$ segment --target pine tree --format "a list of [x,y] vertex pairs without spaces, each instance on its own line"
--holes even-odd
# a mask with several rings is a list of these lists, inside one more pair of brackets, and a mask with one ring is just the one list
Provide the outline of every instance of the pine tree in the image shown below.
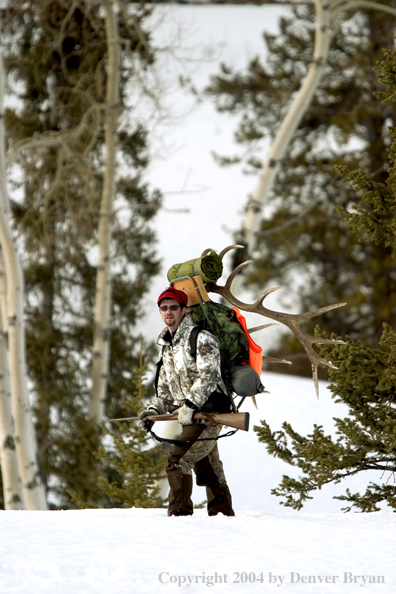
[[[147,434],[140,426],[139,422],[118,422],[115,428],[106,432],[111,439],[113,448],[101,447],[98,454],[111,478],[102,475],[98,482],[113,506],[150,508],[155,507],[163,507],[164,501],[159,494],[160,488],[158,483],[164,476],[167,455],[160,446],[151,447],[150,440]],[[144,408],[143,403],[146,398],[145,375],[146,367],[141,354],[140,365],[134,371],[133,388],[132,393],[126,402],[125,407],[130,416],[135,416]]]
[[[331,383],[330,389],[336,402],[342,402],[348,406],[349,416],[343,419],[335,418],[337,434],[335,438],[325,434],[321,426],[314,426],[312,433],[305,437],[294,431],[290,424],[284,422],[282,431],[273,432],[265,421],[261,421],[261,427],[255,427],[260,441],[266,444],[269,453],[301,469],[303,474],[298,480],[285,475],[278,488],[271,490],[275,495],[285,497],[284,505],[300,510],[306,500],[312,498],[310,494],[328,483],[338,483],[344,478],[368,470],[377,471],[377,481],[369,483],[364,493],[352,493],[347,489],[346,494],[335,498],[347,503],[345,509],[349,511],[354,508],[364,512],[377,511],[382,501],[396,511],[396,487],[395,483],[396,461],[396,332],[389,324],[384,323],[379,349],[370,348],[361,341],[355,341],[347,336],[345,345],[319,347],[322,355],[336,366],[329,373]],[[349,171],[347,167],[342,168],[344,178],[360,196],[360,200],[353,210],[339,210],[341,214],[361,240],[386,245],[392,256],[396,258],[396,128],[392,127],[389,132],[394,141],[388,151],[390,167],[383,182],[377,182],[375,176],[361,170]],[[377,94],[388,104],[396,102],[396,51],[385,51],[386,58],[379,66],[379,81],[387,85],[387,89]],[[384,289],[376,296],[381,304],[389,298]],[[387,313],[386,307],[380,309],[379,315]]]
[[[71,506],[70,491],[93,501],[99,496],[96,477],[100,469],[93,456],[99,445],[100,431],[88,418],[94,325],[95,282],[97,271],[95,254],[103,176],[104,114],[107,46],[101,3],[81,0],[46,0],[42,2],[15,0],[5,9],[4,20],[10,43],[5,58],[10,88],[17,99],[15,108],[9,108],[5,114],[9,153],[15,164],[13,213],[14,227],[24,254],[28,371],[35,413],[41,467],[52,507]],[[143,71],[149,69],[155,58],[145,26],[149,12],[142,3],[125,2],[118,14],[122,53],[120,124],[117,135],[120,172],[117,178],[112,247],[112,304],[111,355],[106,404],[108,416],[123,416],[131,379],[131,370],[136,366],[138,340],[133,330],[144,313],[144,296],[152,276],[158,272],[159,264],[154,250],[155,234],[150,224],[160,205],[160,192],[150,192],[143,178],[149,159],[147,131],[141,123],[131,117],[130,86]]]
[[[357,245],[350,227],[334,212],[334,205],[346,208],[354,198],[352,189],[343,184],[340,176],[334,175],[335,165],[345,162],[351,170],[362,166],[373,172],[376,182],[386,180],[386,151],[391,141],[387,126],[396,124],[394,105],[372,101],[372,93],[380,87],[372,70],[385,47],[393,47],[395,22],[393,17],[376,11],[343,12],[334,27],[327,66],[315,97],[297,131],[283,163],[265,211],[256,254],[247,279],[248,286],[282,286],[285,305],[305,311],[336,302],[348,302],[348,309],[326,314],[322,323],[339,334],[359,338],[369,345],[378,346],[383,316],[393,325],[396,321],[396,297],[392,287],[395,267],[389,247],[383,243],[375,245],[367,241]],[[243,162],[247,171],[256,175],[262,160],[264,143],[272,139],[289,106],[293,93],[297,91],[312,59],[315,17],[313,6],[292,6],[291,15],[280,19],[280,34],[265,34],[267,54],[265,64],[258,58],[253,59],[243,73],[223,64],[221,73],[213,79],[208,91],[221,111],[241,114],[236,138],[244,147],[246,157]],[[277,354],[289,358],[301,348],[287,335]],[[292,366],[276,367],[276,371],[310,374],[308,362],[299,368],[298,359]],[[237,242],[243,244],[245,240],[237,235]],[[241,161],[237,155],[231,162]]]

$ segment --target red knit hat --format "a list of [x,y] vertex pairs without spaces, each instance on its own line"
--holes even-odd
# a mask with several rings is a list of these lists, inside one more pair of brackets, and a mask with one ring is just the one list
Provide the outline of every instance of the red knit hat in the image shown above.
[[187,306],[188,300],[188,296],[183,291],[176,289],[172,287],[169,287],[163,291],[158,298],[157,302],[158,306],[162,300],[167,298],[169,299],[173,299],[179,302],[179,303],[183,303],[186,308]]

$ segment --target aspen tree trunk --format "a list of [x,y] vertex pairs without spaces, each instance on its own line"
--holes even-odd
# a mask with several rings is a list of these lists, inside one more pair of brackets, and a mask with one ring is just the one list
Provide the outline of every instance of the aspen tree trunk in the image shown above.
[[[6,279],[3,255],[0,245],[0,463],[2,474],[4,503],[6,510],[17,510],[24,509],[22,489],[21,483],[19,475],[15,444],[13,432],[13,426],[11,410],[11,397],[9,377],[8,355],[7,348],[7,337],[6,332],[2,329],[6,328],[6,298],[7,292]],[[0,170],[2,177],[4,181],[5,170],[0,164]],[[0,128],[0,142],[3,142],[3,130]],[[1,75],[1,64],[0,66],[0,77]]]
[[[238,235],[237,241],[245,246],[252,256],[256,247],[256,238],[261,225],[263,207],[281,166],[281,160],[284,156],[288,148],[293,135],[305,114],[321,79],[327,59],[331,37],[331,18],[341,11],[360,7],[389,13],[395,15],[396,9],[370,0],[339,0],[332,3],[327,0],[314,0],[316,11],[316,19],[315,42],[312,62],[305,78],[291,105],[290,109],[281,124],[272,144],[268,157],[261,170],[257,184],[247,206],[247,212],[242,229]],[[243,275],[239,274],[233,281],[233,289],[236,293],[241,287],[243,282]]]
[[14,425],[14,440],[18,463],[19,474],[22,484],[23,497],[27,508],[32,510],[36,509],[43,510],[47,509],[45,493],[39,470],[37,450],[33,421],[28,397],[25,355],[25,341],[23,321],[23,274],[16,247],[13,241],[9,221],[9,202],[6,181],[4,132],[3,118],[4,80],[2,56],[0,51],[0,243],[3,252],[5,272],[5,276],[7,283],[6,306],[6,324],[3,330],[7,332],[8,344],[8,355],[11,395],[11,408]]
[[[5,510],[14,510],[23,509],[23,499],[14,439],[11,409],[11,396],[9,380],[6,327],[6,278],[2,251],[0,246],[0,463],[2,475]],[[2,119],[3,113],[3,79],[2,56],[0,52],[0,161],[0,184],[6,184],[5,154],[2,148],[4,144],[4,128]]]
[[281,161],[289,145],[294,133],[301,121],[309,105],[320,80],[327,59],[330,37],[330,3],[326,0],[315,0],[317,18],[315,36],[315,44],[312,62],[305,78],[292,103],[290,108],[279,129],[274,139],[267,159],[263,166],[256,186],[247,207],[247,212],[242,232],[242,240],[252,254],[255,248],[256,235],[260,228],[262,215],[262,209],[266,199],[272,187],[277,174],[281,166]]
[[104,404],[106,395],[110,352],[110,332],[111,298],[112,281],[111,276],[111,249],[113,204],[116,181],[116,141],[119,105],[120,50],[119,45],[117,22],[113,2],[109,1],[103,2],[105,12],[106,32],[108,51],[108,70],[106,96],[105,135],[105,147],[106,153],[98,236],[99,257],[96,287],[95,320],[92,373],[92,389],[90,405],[90,417],[98,424],[102,422],[104,411]]
[[[3,332],[3,324],[0,314],[0,419],[0,462],[2,475],[4,503],[6,510],[19,510],[24,509],[22,490],[19,475],[15,444],[13,433],[13,427],[11,411],[11,397],[9,380],[8,359],[6,345],[6,338]],[[0,277],[3,275],[0,270]]]

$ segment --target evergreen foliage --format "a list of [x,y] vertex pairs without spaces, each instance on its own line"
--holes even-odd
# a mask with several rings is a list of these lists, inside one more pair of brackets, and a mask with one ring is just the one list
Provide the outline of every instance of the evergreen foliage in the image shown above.
[[[81,0],[44,0],[40,2],[12,0],[2,17],[9,42],[5,57],[9,87],[16,100],[5,114],[9,155],[15,155],[13,219],[24,260],[28,372],[36,422],[41,467],[52,507],[71,507],[70,492],[100,504],[97,477],[99,465],[92,462],[101,434],[87,419],[92,353],[96,269],[95,254],[103,176],[104,132],[103,124],[107,73],[107,51],[105,27],[100,3]],[[131,371],[137,363],[138,340],[134,333],[136,324],[144,314],[144,296],[151,278],[160,270],[154,248],[155,236],[150,224],[160,206],[161,198],[158,192],[150,192],[143,178],[149,159],[147,130],[130,114],[133,109],[132,92],[137,90],[139,75],[150,68],[155,59],[144,22],[149,13],[143,3],[124,2],[124,11],[118,11],[122,55],[120,125],[117,136],[119,171],[117,182],[113,222],[112,267],[113,280],[112,299],[111,357],[106,405],[108,416],[124,416],[124,404],[130,389]]]
[[254,427],[260,442],[265,443],[269,453],[302,470],[303,476],[297,479],[284,475],[280,485],[271,491],[275,495],[285,498],[284,505],[298,510],[302,508],[307,499],[312,499],[311,494],[329,483],[339,483],[342,479],[366,470],[378,471],[378,483],[370,482],[364,494],[352,493],[347,489],[346,495],[335,497],[349,504],[344,509],[349,512],[353,507],[364,512],[377,511],[380,501],[386,501],[389,506],[396,510],[396,488],[394,479],[396,471],[396,394],[395,386],[396,368],[396,333],[385,323],[381,343],[382,349],[371,349],[360,342],[354,342],[348,337],[345,345],[321,347],[321,353],[339,369],[331,369],[329,373],[331,382],[330,388],[336,401],[346,404],[349,409],[349,416],[343,419],[335,417],[336,437],[328,436],[321,426],[314,425],[312,433],[304,436],[295,431],[289,423],[283,423],[281,431],[272,432],[266,421],[261,421],[261,427]]
[[[393,259],[396,255],[396,173],[395,169],[396,163],[396,129],[389,127],[388,132],[393,141],[388,151],[390,167],[387,171],[387,176],[384,182],[377,182],[374,177],[363,170],[351,171],[345,166],[338,166],[338,170],[344,177],[344,181],[348,182],[354,190],[362,195],[360,202],[357,206],[353,205],[352,210],[337,208],[338,212],[347,222],[355,233],[361,234],[362,240],[366,239],[376,245],[384,244],[391,251]],[[396,103],[396,52],[384,49],[384,54],[386,59],[378,65],[378,80],[385,86],[385,90],[379,91],[374,95],[381,99],[386,104]],[[392,280],[396,281],[396,275],[392,274]]]
[[[383,183],[387,176],[387,149],[392,141],[387,126],[396,124],[394,104],[372,101],[372,93],[381,89],[372,68],[382,56],[382,48],[392,48],[394,43],[395,20],[392,16],[376,11],[355,9],[341,14],[332,23],[332,36],[328,60],[319,87],[289,147],[264,212],[257,253],[253,254],[255,263],[247,280],[248,286],[282,286],[285,304],[305,311],[332,303],[347,302],[349,307],[343,311],[329,312],[323,316],[323,324],[339,335],[347,335],[377,347],[384,318],[393,326],[396,322],[395,265],[388,242],[372,244],[365,237],[360,245],[346,221],[337,216],[333,205],[346,209],[354,197],[354,191],[334,175],[334,166],[344,164],[352,170],[362,167],[373,172],[373,183]],[[280,33],[264,35],[266,49],[264,62],[258,57],[254,58],[244,71],[238,72],[226,64],[207,89],[220,111],[240,114],[240,122],[235,135],[245,154],[219,159],[224,163],[242,162],[247,172],[257,176],[266,144],[272,140],[312,61],[315,21],[313,5],[289,7],[289,16],[280,18]],[[277,371],[310,375],[309,362],[303,357],[304,365],[294,361],[293,354],[302,352],[295,339],[287,336],[279,349],[269,354],[293,359],[293,366],[268,367]],[[244,237],[237,234],[237,242],[244,244]],[[313,331],[313,323],[307,322],[307,331]]]
[[[264,421],[254,429],[271,454],[302,470],[303,475],[297,479],[285,476],[279,486],[271,492],[285,498],[284,505],[300,510],[306,500],[312,498],[310,494],[328,483],[338,483],[344,478],[366,470],[377,471],[376,482],[370,482],[364,494],[352,493],[347,489],[346,494],[336,497],[347,504],[344,509],[348,511],[355,508],[363,512],[377,511],[382,501],[396,511],[396,332],[389,324],[384,323],[379,350],[347,337],[345,345],[320,345],[320,354],[337,367],[329,370],[330,388],[336,401],[348,405],[349,416],[343,419],[335,418],[336,438],[325,434],[322,427],[315,425],[312,433],[305,437],[297,433],[288,423],[284,423],[281,431],[272,432],[268,424]],[[360,195],[359,204],[352,210],[339,210],[342,215],[362,240],[386,245],[396,257],[396,232],[395,221],[396,199],[396,127],[389,130],[394,140],[388,152],[390,165],[385,181],[381,183],[375,181],[375,177],[361,170],[349,172],[346,166],[342,169],[344,176]],[[378,94],[384,101],[395,103],[396,91],[396,52],[385,51],[386,59],[379,65],[380,81],[388,85],[387,90]],[[381,304],[386,302],[389,295],[384,291],[379,293],[378,299]],[[381,307],[378,313],[383,316],[387,313],[386,307]],[[381,284],[375,288],[381,292]]]
[[[164,501],[160,495],[158,481],[164,477],[167,455],[160,445],[151,448],[151,439],[141,427],[139,422],[117,422],[114,429],[107,430],[106,434],[111,438],[114,449],[101,446],[98,455],[106,467],[112,470],[113,477],[109,480],[108,476],[99,476],[99,485],[111,502],[112,506],[154,508],[163,507]],[[143,403],[146,397],[145,379],[144,375],[146,367],[141,358],[139,367],[134,370],[133,388],[132,394],[125,403],[125,407],[130,416],[138,415],[144,407]]]

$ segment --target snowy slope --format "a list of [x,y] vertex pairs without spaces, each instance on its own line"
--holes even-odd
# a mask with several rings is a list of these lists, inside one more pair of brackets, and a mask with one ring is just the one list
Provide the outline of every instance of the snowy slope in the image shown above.
[[[165,510],[128,509],[44,512],[0,512],[0,594],[137,594],[187,591],[197,593],[206,592],[208,587],[221,594],[230,592],[277,592],[279,587],[291,593],[307,593],[356,594],[362,592],[389,594],[396,591],[396,516],[385,509],[373,514],[340,513],[341,502],[332,501],[332,495],[345,492],[345,484],[324,489],[300,513],[280,507],[277,499],[269,494],[289,467],[268,456],[251,429],[220,441],[219,446],[233,496],[236,518],[207,517],[205,509],[196,510],[192,518],[167,518]],[[266,417],[273,429],[280,428],[282,420],[290,420],[295,428],[308,433],[315,422],[333,432],[332,416],[343,416],[344,408],[334,404],[322,381],[317,401],[311,380],[268,374],[262,378],[271,394],[259,396],[259,412],[246,405],[252,416],[252,425]],[[366,475],[348,484],[357,490],[367,483]],[[198,504],[205,499],[204,489],[196,488],[193,501]],[[189,583],[188,575],[198,583]]]
[[396,515],[382,512],[366,515],[301,514],[254,512],[239,512],[235,518],[218,517],[208,518],[203,510],[198,510],[192,518],[168,518],[164,510],[98,510],[55,512],[0,512],[0,594],[132,594],[178,592],[203,593],[210,587],[218,593],[245,592],[274,592],[307,593],[356,594],[362,592],[390,594],[396,589],[395,549],[396,545]]

